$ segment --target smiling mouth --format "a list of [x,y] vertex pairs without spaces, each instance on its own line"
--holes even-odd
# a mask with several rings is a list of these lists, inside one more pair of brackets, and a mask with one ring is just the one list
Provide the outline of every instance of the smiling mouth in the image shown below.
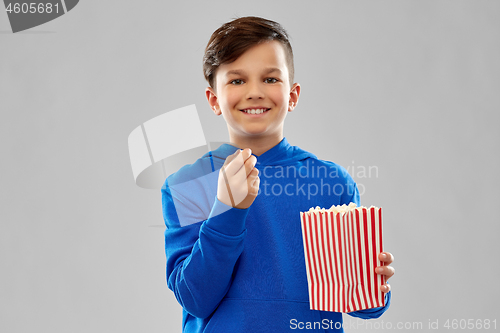
[[249,114],[254,114],[256,115],[261,114],[270,110],[270,108],[266,109],[256,109],[242,110],[239,111]]

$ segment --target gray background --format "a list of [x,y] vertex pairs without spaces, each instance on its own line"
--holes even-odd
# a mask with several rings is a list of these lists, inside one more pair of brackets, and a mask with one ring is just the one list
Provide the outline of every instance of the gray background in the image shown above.
[[[181,309],[165,282],[165,264],[160,191],[141,189],[134,184],[126,141],[131,130],[159,114],[195,103],[208,141],[228,141],[224,119],[213,114],[206,101],[201,65],[204,48],[213,30],[237,16],[257,15],[280,22],[290,33],[295,55],[296,81],[303,86],[298,107],[286,118],[284,135],[290,143],[345,166],[363,188],[362,204],[383,206],[385,248],[395,255],[396,274],[390,281],[394,293],[391,308],[380,320],[390,324],[421,322],[425,332],[429,322],[439,320],[440,329],[447,319],[499,319],[498,314],[499,193],[500,21],[500,1],[255,1],[169,2],[107,1],[86,0],[58,19],[22,33],[12,35],[5,11],[0,11],[1,210],[0,251],[0,332],[179,332],[181,325]],[[348,331],[383,331],[362,326]],[[358,172],[371,167],[371,175]]]

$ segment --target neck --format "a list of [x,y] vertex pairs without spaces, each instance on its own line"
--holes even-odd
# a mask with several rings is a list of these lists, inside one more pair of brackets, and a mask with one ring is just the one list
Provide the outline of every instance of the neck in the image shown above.
[[230,137],[231,144],[241,149],[249,148],[252,150],[252,154],[259,156],[272,148],[281,142],[283,138],[282,134],[276,135],[254,138],[256,137],[238,137],[234,136]]

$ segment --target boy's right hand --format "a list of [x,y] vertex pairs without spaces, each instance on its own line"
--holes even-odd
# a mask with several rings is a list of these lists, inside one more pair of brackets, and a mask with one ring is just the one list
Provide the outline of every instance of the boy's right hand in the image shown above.
[[243,150],[238,149],[236,153],[227,157],[224,164],[219,172],[217,195],[218,200],[229,206],[241,209],[246,209],[252,204],[259,191],[260,179],[258,175],[259,171],[255,166],[257,158],[251,154],[251,149],[247,148]]

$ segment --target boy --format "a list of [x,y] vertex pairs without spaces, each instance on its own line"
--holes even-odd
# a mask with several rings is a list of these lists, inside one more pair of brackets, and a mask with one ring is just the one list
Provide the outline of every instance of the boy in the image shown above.
[[[316,156],[295,146],[291,146],[283,136],[284,117],[297,105],[300,93],[300,84],[293,83],[293,54],[286,32],[278,23],[258,17],[244,17],[225,24],[213,33],[205,51],[204,74],[210,86],[206,90],[207,100],[216,115],[222,115],[227,124],[231,144],[225,144],[168,177],[162,190],[163,213],[166,225],[165,238],[167,284],[183,308],[183,332],[284,332],[299,328],[301,323],[309,323],[315,330],[307,331],[343,332],[341,313],[310,310],[299,212],[316,206],[325,207],[353,202],[359,205],[359,195],[356,184],[343,168],[332,162],[319,160]],[[351,316],[363,318],[377,318],[385,312],[390,303],[390,288],[387,284],[380,287],[386,296],[386,307],[352,312]],[[389,265],[394,257],[386,252],[379,255],[386,266],[377,267],[376,272],[390,278],[395,272]],[[311,194],[312,185],[321,190],[321,195]]]

